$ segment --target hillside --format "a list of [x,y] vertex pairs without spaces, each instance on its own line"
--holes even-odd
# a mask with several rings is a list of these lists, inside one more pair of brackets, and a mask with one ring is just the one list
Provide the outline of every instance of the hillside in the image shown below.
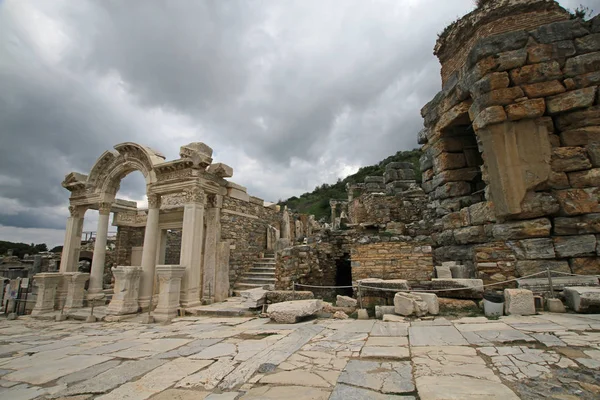
[[302,213],[315,215],[316,220],[323,218],[329,222],[330,212],[329,199],[338,199],[343,200],[347,199],[347,194],[345,188],[347,183],[363,183],[366,176],[382,176],[386,165],[391,162],[411,162],[414,166],[418,182],[421,182],[421,174],[419,168],[419,159],[421,155],[421,151],[417,149],[409,151],[400,151],[374,165],[362,167],[354,174],[350,175],[343,179],[339,179],[335,184],[324,184],[315,188],[312,192],[303,194],[299,197],[294,196],[284,201],[280,201],[279,205],[287,205],[289,209]]

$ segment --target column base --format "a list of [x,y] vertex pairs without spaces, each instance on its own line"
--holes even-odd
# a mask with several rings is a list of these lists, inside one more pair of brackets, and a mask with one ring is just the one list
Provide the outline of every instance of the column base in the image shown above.
[[215,301],[214,297],[206,297],[201,300],[202,305],[209,305],[215,303]]

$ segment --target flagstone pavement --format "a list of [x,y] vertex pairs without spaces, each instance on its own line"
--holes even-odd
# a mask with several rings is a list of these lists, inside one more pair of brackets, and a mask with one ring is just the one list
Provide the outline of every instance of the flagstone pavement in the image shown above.
[[527,317],[506,317],[493,321],[480,317],[448,320],[442,317],[427,321],[395,322],[317,319],[293,325],[279,325],[260,318],[182,317],[166,325],[129,322],[107,322],[87,323],[76,321],[51,322],[24,317],[14,321],[0,320],[0,399],[20,400],[37,399],[167,400],[218,399],[328,399],[332,400],[379,399],[596,399],[600,398],[600,315],[544,314]]

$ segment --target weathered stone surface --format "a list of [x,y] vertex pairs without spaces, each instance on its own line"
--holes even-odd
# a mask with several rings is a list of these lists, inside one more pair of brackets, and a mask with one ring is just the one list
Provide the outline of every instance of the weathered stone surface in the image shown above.
[[[480,279],[443,279],[435,278],[430,281],[422,281],[417,284],[413,285],[415,291],[421,290],[436,291],[436,294],[440,297],[464,299],[481,299],[483,292],[483,281]],[[453,289],[451,290],[443,290],[445,289]]]
[[432,197],[435,199],[443,199],[462,196],[470,194],[471,190],[471,185],[467,182],[462,181],[460,182],[449,182],[435,189],[434,193]]
[[525,289],[504,289],[505,305],[505,315],[534,315],[536,314],[533,292]]
[[523,67],[515,69],[510,72],[511,78],[515,85],[531,84],[534,83],[554,80],[562,78],[562,72],[559,63],[555,61],[524,66]]
[[207,172],[218,176],[224,178],[228,178],[233,176],[233,168],[225,164],[221,163],[215,163],[213,164],[212,164],[208,167]]
[[247,392],[241,399],[248,400],[275,400],[298,397],[299,392],[304,397],[311,400],[327,400],[329,397],[329,392],[322,388],[309,387],[305,386],[282,386],[268,385],[264,386],[254,387]]
[[549,219],[545,218],[538,218],[540,219],[510,222],[492,225],[492,234],[495,239],[503,240],[535,238],[536,237],[545,237],[550,236],[550,232],[552,227]]
[[508,88],[494,90],[479,96],[473,103],[469,110],[469,115],[472,121],[480,114],[480,112],[486,108],[496,105],[506,106],[512,103],[517,99],[524,97],[524,91],[519,87],[510,87]]
[[571,77],[588,73],[594,72],[600,70],[600,52],[594,52],[573,57],[567,60],[564,70],[564,75],[567,77]]
[[553,81],[542,82],[524,85],[522,87],[526,95],[530,98],[546,97],[563,93],[566,91],[565,87],[557,80],[551,80]]
[[268,291],[262,288],[253,288],[255,289],[244,290],[240,292],[240,296],[241,296],[244,302],[244,306],[250,308],[255,308],[262,307],[266,302],[266,295]]
[[527,50],[524,48],[520,49],[514,50],[513,51],[503,52],[496,55],[497,71],[505,71],[517,68],[522,66],[526,63],[527,55]]
[[315,299],[317,300],[301,300],[278,303],[269,305],[267,312],[272,320],[278,323],[297,323],[301,318],[313,315],[320,311],[323,308],[321,300]]
[[575,258],[570,258],[569,263],[571,270],[574,274],[585,275],[600,275],[600,257],[579,257]]
[[580,108],[590,107],[594,102],[596,94],[596,87],[587,87],[589,88],[580,89],[571,91],[547,98],[546,102],[548,114],[556,114],[574,110]]
[[395,307],[393,306],[377,306],[376,304],[375,309],[375,314],[376,318],[381,319],[385,315],[391,314],[395,314]]
[[337,295],[336,302],[336,306],[343,307],[357,307],[357,300],[351,297],[345,296]]
[[587,53],[591,52],[600,51],[600,34],[592,34],[577,39],[574,41],[575,47],[578,53]]
[[514,121],[523,119],[528,118],[537,118],[543,116],[545,112],[545,103],[544,99],[533,99],[531,100],[527,100],[517,103],[511,104],[505,107],[506,112],[509,120]]
[[366,397],[354,397],[351,392],[346,395],[350,397],[331,397],[338,399],[351,399],[368,398],[381,399],[389,397],[377,397],[377,392],[388,394],[392,394],[408,393],[416,390],[412,381],[412,369],[410,361],[382,362],[359,360],[350,360],[339,377],[338,382],[344,384],[348,384],[376,391]]
[[428,311],[428,304],[421,299],[421,297],[411,293],[397,293],[394,298],[395,313],[399,315],[405,316],[409,316],[413,315],[420,316],[426,315]]
[[480,112],[475,119],[473,123],[473,128],[476,130],[482,129],[490,125],[499,123],[503,122],[508,118],[506,113],[504,107],[500,106],[493,106],[485,109]]
[[535,239],[528,239],[516,241],[507,241],[507,246],[514,251],[518,259],[522,260],[543,259],[552,259],[556,257],[554,249],[553,242],[550,238],[539,238]]
[[600,143],[600,126],[590,126],[587,127],[561,132],[560,136],[563,146],[583,146],[592,143],[596,142]]
[[332,318],[335,319],[342,319],[340,320],[348,319],[349,317],[347,314],[342,311],[337,311],[333,314]]
[[174,386],[177,388],[181,388],[213,390],[223,378],[235,368],[236,362],[228,358],[221,358],[207,368],[186,377],[180,381]]
[[566,300],[567,306],[574,311],[579,313],[596,312],[600,311],[600,288],[584,287],[565,287],[563,292]]
[[453,234],[456,244],[481,243],[487,241],[487,238],[484,226],[468,226],[470,227],[459,228],[454,230]]
[[561,208],[561,212],[568,216],[591,213],[600,213],[600,188],[586,188],[584,189],[573,189],[559,190],[555,192]]
[[579,235],[593,233],[600,233],[600,213],[593,213],[575,217],[563,217],[555,218],[554,223],[554,233],[557,235]]
[[533,64],[548,61],[555,59],[564,59],[572,56],[576,54],[576,50],[573,41],[569,40],[547,44],[538,44],[527,47],[528,53],[528,63]]
[[549,24],[543,25],[531,32],[532,35],[538,43],[550,43],[567,40],[571,40],[585,35],[589,33],[582,23],[582,20],[578,19],[572,19],[574,20],[561,21]]
[[266,299],[268,303],[278,303],[288,301],[299,300],[303,300],[314,299],[314,293],[309,291],[294,291],[276,290],[274,291],[268,291],[266,294]]
[[478,306],[473,300],[452,299],[448,298],[438,297],[438,303],[441,311],[455,311],[459,310],[472,309]]
[[[589,276],[556,276],[552,278],[552,285],[555,291],[563,290],[565,287],[574,286],[598,286],[598,278]],[[533,278],[519,279],[518,284],[519,288],[527,289],[537,293],[546,293],[550,291],[550,286],[547,277],[541,277],[539,278],[535,277]]]
[[440,118],[435,127],[435,131],[442,131],[447,128],[454,125],[458,124],[462,121],[466,122],[468,119],[467,113],[472,103],[470,99],[453,107],[441,115]]
[[594,167],[600,167],[600,142],[596,142],[598,143],[591,143],[587,146],[586,147],[587,152],[591,162]]
[[447,346],[464,346],[469,344],[467,342],[457,329],[453,326],[440,326],[436,325],[430,326],[416,326],[414,325],[409,328],[409,335],[411,347]]
[[560,209],[559,203],[552,194],[543,192],[528,192],[522,201],[521,206],[521,212],[514,216],[520,219],[525,219],[536,218],[544,216],[557,214]]
[[469,206],[469,216],[471,224],[476,225],[481,225],[486,224],[491,222],[495,222],[495,217],[494,210],[492,202],[482,202]]
[[569,172],[590,169],[592,166],[590,161],[587,156],[587,152],[585,148],[577,147],[560,147],[552,149],[552,159],[551,161],[553,170],[559,172]]
[[592,86],[598,86],[600,83],[600,71],[596,71],[585,74],[574,76],[575,77],[565,79],[564,83],[566,87],[570,90]]
[[357,311],[357,319],[360,320],[368,320],[369,318],[369,317],[368,313],[366,309],[360,309],[358,310]]
[[511,51],[523,48],[527,43],[529,36],[526,31],[517,31],[489,36],[478,41],[469,54],[468,59],[468,67],[472,66],[476,63],[485,58],[503,52]]
[[596,245],[596,237],[593,235],[579,235],[577,236],[562,236],[553,238],[555,248],[557,256],[562,258],[592,255],[595,253]]
[[[568,261],[563,260],[559,261],[555,260],[518,260],[516,263],[516,270],[519,277],[525,276],[537,273],[546,271],[548,269],[561,272],[570,273],[570,269]],[[552,243],[552,239],[546,239],[548,240]],[[554,249],[552,249],[552,253],[554,253]],[[542,277],[541,275],[538,277]]]
[[447,279],[451,279],[452,277],[450,267],[446,266],[437,266],[435,267],[436,273],[436,277],[438,278]]
[[598,186],[600,182],[600,168],[595,168],[589,170],[569,173],[568,176],[572,187],[577,188],[581,188]]
[[565,131],[590,126],[596,126],[600,125],[600,105],[596,105],[579,111],[576,111],[560,115],[555,119],[556,127],[561,131]]
[[487,75],[475,83],[472,88],[471,93],[472,97],[476,97],[490,91],[509,87],[510,80],[507,72],[496,72]]
[[565,313],[566,309],[564,305],[560,299],[554,299],[550,298],[546,300],[546,307],[549,312],[556,313]]
[[438,315],[439,313],[439,306],[438,297],[436,294],[430,293],[426,293],[412,292],[412,294],[413,294],[420,297],[422,301],[424,301],[427,305],[427,312],[432,315]]
[[466,162],[465,157],[463,153],[450,153],[444,152],[439,154],[435,159],[434,157],[433,167],[435,172],[439,172],[447,170],[459,169],[466,166]]

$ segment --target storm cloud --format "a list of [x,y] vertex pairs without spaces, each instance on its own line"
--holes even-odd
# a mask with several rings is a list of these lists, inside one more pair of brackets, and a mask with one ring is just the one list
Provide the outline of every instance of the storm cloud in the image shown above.
[[[69,171],[87,173],[100,154],[120,142],[135,141],[157,149],[171,159],[177,157],[179,145],[202,140],[214,149],[214,159],[234,167],[234,181],[247,187],[250,193],[271,202],[311,190],[316,186],[344,176],[400,150],[416,148],[416,134],[423,124],[418,111],[440,88],[439,63],[431,53],[438,33],[451,21],[473,9],[473,0],[327,0],[269,1],[233,0],[161,1],[157,0],[101,1],[80,0],[58,1],[8,0],[0,3],[0,234],[0,240],[61,241],[69,193],[59,185]],[[144,183],[140,174],[125,178],[118,196],[144,202]],[[594,0],[561,1],[567,8]],[[86,229],[95,229],[93,215],[86,215]]]

